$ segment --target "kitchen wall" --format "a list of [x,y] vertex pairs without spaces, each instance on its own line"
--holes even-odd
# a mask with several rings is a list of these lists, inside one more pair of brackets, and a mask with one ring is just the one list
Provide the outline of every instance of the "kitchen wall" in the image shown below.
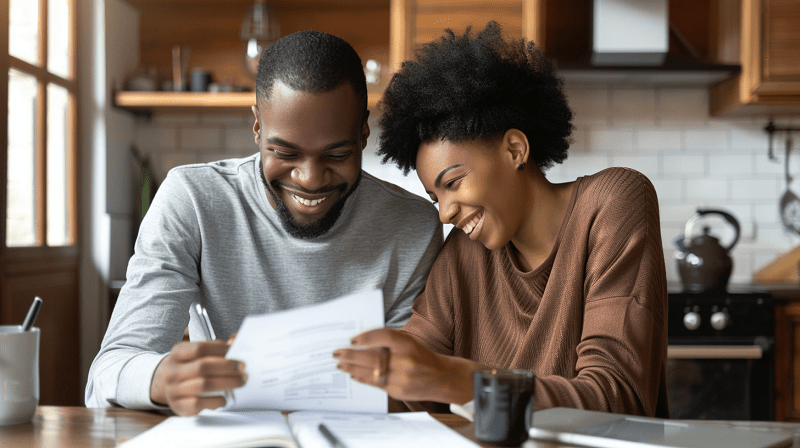
[[[753,273],[778,255],[800,244],[800,237],[783,230],[778,212],[778,203],[786,187],[783,175],[783,135],[775,142],[777,161],[769,160],[767,154],[766,118],[722,119],[708,117],[708,96],[706,88],[627,88],[567,85],[567,93],[575,114],[575,139],[568,160],[545,173],[554,182],[566,181],[612,166],[626,166],[639,170],[651,179],[659,195],[663,241],[668,280],[679,281],[673,255],[675,250],[671,239],[684,232],[684,225],[699,206],[717,207],[732,213],[741,223],[741,238],[732,251],[734,262],[732,282],[745,283],[750,281]],[[252,130],[252,116],[249,111],[238,114],[156,115],[149,119],[140,117],[135,121],[134,134],[137,147],[151,158],[158,180],[163,179],[168,169],[177,165],[250,155],[256,151]],[[406,177],[393,166],[382,165],[376,156],[377,116],[371,118],[372,135],[365,151],[364,168],[369,172],[425,196],[420,183],[413,173]],[[721,219],[704,219],[725,244],[731,241],[732,231]],[[776,125],[800,126],[800,118],[778,118]],[[800,154],[794,160],[792,172],[800,174]],[[800,185],[795,186],[800,195]]]

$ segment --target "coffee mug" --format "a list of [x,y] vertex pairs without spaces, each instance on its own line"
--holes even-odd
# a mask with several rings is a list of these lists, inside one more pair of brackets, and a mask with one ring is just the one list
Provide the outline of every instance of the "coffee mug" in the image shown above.
[[35,327],[28,331],[22,331],[22,327],[18,325],[1,325],[0,330],[0,425],[10,425],[30,422],[35,414],[39,400],[39,352],[40,330]]
[[506,446],[518,446],[528,438],[526,424],[530,419],[535,397],[534,396],[535,373],[524,370],[494,370],[480,370],[473,373],[473,396],[475,408],[474,419],[475,436],[477,440],[487,443]]

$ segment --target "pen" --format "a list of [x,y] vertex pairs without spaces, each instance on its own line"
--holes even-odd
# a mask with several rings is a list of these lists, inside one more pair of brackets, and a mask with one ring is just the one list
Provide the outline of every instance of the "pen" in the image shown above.
[[21,327],[23,331],[29,331],[32,327],[38,315],[41,306],[42,300],[40,297],[36,296],[25,318]]
[[324,423],[320,423],[318,427],[319,430],[325,438],[326,438],[333,448],[347,448],[342,441],[337,438],[327,427]]
[[[190,313],[201,323],[201,327],[203,331],[204,340],[212,341],[217,339],[210,321],[210,319],[206,310],[199,302],[195,301],[190,305]],[[228,390],[223,391],[218,391],[202,394],[200,396],[215,396],[224,391],[224,396],[226,400],[226,404],[233,403],[233,396],[232,391]]]

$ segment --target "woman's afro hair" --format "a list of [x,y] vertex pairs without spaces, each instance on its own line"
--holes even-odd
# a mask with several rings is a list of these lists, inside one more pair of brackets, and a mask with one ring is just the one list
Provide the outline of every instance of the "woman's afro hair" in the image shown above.
[[415,60],[405,62],[391,80],[381,100],[383,113],[380,119],[379,155],[383,156],[383,164],[391,160],[406,174],[414,168],[419,145],[434,138],[453,142],[501,136],[509,129],[518,129],[526,135],[530,145],[530,156],[543,171],[566,159],[572,132],[572,115],[563,92],[563,82],[555,74],[553,65],[533,42],[522,39],[505,41],[502,37],[500,25],[493,21],[474,36],[469,27],[462,36],[456,36],[449,28],[439,40],[425,44],[415,55]]

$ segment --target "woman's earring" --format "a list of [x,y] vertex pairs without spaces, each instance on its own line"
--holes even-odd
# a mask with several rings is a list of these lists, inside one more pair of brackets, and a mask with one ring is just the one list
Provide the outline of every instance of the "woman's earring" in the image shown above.
[[522,170],[524,169],[526,164],[523,162],[524,163],[520,163],[517,167],[518,170]]

